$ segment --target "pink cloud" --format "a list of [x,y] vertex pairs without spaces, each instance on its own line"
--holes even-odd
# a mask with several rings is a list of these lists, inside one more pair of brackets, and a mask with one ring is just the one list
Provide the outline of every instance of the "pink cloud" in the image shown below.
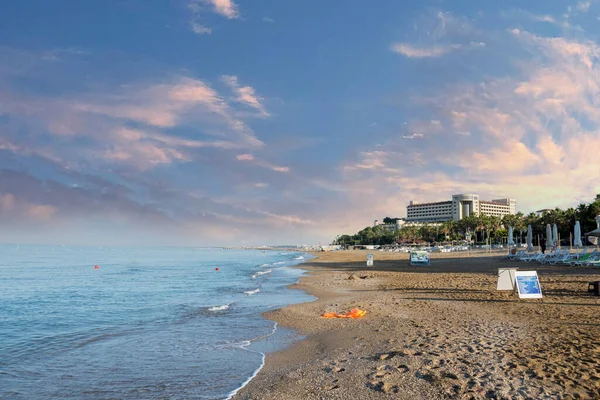
[[238,10],[238,6],[231,0],[204,0],[208,3],[212,5],[215,12],[224,16],[230,19],[239,18],[240,15]]
[[254,161],[255,159],[255,157],[251,154],[239,154],[241,155],[237,155],[236,158],[239,161]]
[[443,46],[441,45],[425,47],[417,47],[413,45],[405,43],[397,43],[392,46],[392,51],[399,54],[403,55],[409,58],[431,58],[440,57],[449,53],[453,51],[461,48],[463,46],[457,45],[449,45]]
[[271,116],[265,109],[262,103],[262,98],[258,97],[255,92],[255,89],[249,86],[243,86],[239,84],[238,77],[234,76],[226,75],[221,75],[221,81],[227,85],[236,95],[235,101],[245,104],[253,108],[259,112],[261,116],[266,117]]
[[235,157],[239,161],[252,163],[253,164],[277,172],[286,173],[290,171],[290,168],[286,166],[282,166],[276,165],[262,159],[260,159],[251,154],[240,154]]
[[24,222],[43,222],[51,219],[58,211],[56,207],[49,205],[29,203],[23,199],[17,199],[11,192],[6,194],[0,195],[0,220],[4,219],[21,220]]
[[[513,36],[527,49],[531,49],[533,57],[517,64],[519,75],[473,83],[454,83],[438,89],[437,95],[413,100],[429,118],[409,121],[406,130],[425,134],[419,141],[402,141],[402,133],[371,151],[360,152],[342,167],[348,202],[343,211],[364,209],[364,204],[369,204],[368,213],[354,228],[359,229],[370,219],[377,219],[384,215],[403,216],[409,200],[434,201],[449,199],[453,193],[474,192],[485,198],[515,197],[520,210],[527,212],[542,208],[575,206],[579,198],[591,199],[600,189],[595,179],[600,168],[600,112],[597,105],[600,101],[600,84],[597,79],[600,72],[600,48],[594,42],[541,37],[521,31],[512,31]],[[334,209],[331,220],[340,217]]]

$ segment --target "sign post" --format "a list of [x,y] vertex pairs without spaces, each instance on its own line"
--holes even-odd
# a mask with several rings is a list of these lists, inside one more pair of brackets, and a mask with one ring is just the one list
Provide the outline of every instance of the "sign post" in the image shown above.
[[515,287],[515,281],[516,277],[515,274],[518,268],[499,268],[498,273],[497,290],[507,290],[514,291]]
[[541,298],[543,297],[539,280],[537,275],[537,271],[515,271],[515,278],[518,291],[519,295],[519,298]]
[[426,251],[411,251],[410,254],[410,265],[424,265],[426,266],[430,265],[430,254]]
[[367,255],[366,264],[368,266],[373,266],[373,254],[368,253],[370,254]]

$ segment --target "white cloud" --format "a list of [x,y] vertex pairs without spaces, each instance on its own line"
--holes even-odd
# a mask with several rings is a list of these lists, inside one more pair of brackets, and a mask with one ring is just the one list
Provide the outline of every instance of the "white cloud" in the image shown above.
[[429,58],[440,57],[454,50],[461,48],[461,45],[451,45],[441,46],[441,45],[425,47],[417,47],[410,44],[402,43],[397,43],[392,46],[392,51],[410,58]]
[[212,12],[223,16],[229,19],[236,19],[241,17],[237,6],[232,0],[191,0],[188,4],[188,8],[191,12],[191,16],[189,22],[190,29],[195,33],[199,35],[212,34],[212,28],[206,26],[205,24],[201,23],[201,16],[204,10],[202,4],[210,6]]
[[249,86],[243,86],[239,84],[238,76],[225,75],[221,75],[221,81],[228,86],[234,92],[236,96],[235,101],[246,105],[255,109],[259,111],[260,115],[266,117],[270,116],[266,110],[261,102],[263,99],[257,96],[255,92],[255,89]]
[[403,135],[402,138],[405,139],[410,139],[423,138],[424,136],[424,134],[420,133],[413,133],[415,134],[407,135]]
[[475,192],[488,199],[509,196],[517,198],[519,209],[528,213],[532,209],[574,206],[577,198],[591,198],[600,188],[592,171],[600,171],[600,109],[600,84],[597,78],[600,73],[600,45],[590,40],[574,40],[561,37],[543,37],[515,28],[512,33],[521,47],[531,53],[515,64],[519,72],[511,77],[491,78],[473,83],[456,82],[437,88],[438,95],[428,98],[419,97],[417,101],[408,101],[423,118],[417,118],[407,126],[408,130],[426,133],[421,140],[401,140],[418,136],[402,134],[382,145],[387,151],[378,150],[361,152],[343,166],[350,207],[360,208],[368,200],[370,213],[375,217],[383,215],[404,215],[409,200],[436,201],[448,198],[452,193]]
[[201,24],[194,20],[190,21],[190,26],[193,32],[197,34],[210,34],[212,33],[212,29]]
[[274,23],[275,21],[274,19],[266,16],[262,18],[262,21],[268,23]]
[[392,45],[392,51],[410,58],[435,58],[440,57],[457,50],[466,49],[471,49],[485,47],[485,43],[473,41],[465,45],[461,44],[436,45],[419,47],[406,43],[397,43]]
[[240,154],[236,156],[236,160],[243,162],[246,162],[277,172],[285,173],[290,172],[290,168],[286,166],[280,166],[258,158],[251,154],[246,153],[244,154]]
[[[213,149],[222,151],[259,149],[265,145],[239,115],[235,108],[207,83],[201,80],[184,77],[176,77],[160,82],[126,84],[100,92],[79,94],[61,98],[25,97],[6,92],[0,93],[4,111],[29,132],[27,136],[7,132],[0,137],[0,149],[25,156],[37,156],[67,168],[74,168],[83,160],[91,160],[95,164],[117,163],[138,170],[146,170],[162,165],[188,162],[196,160],[200,149]],[[72,146],[72,152],[66,154],[60,149],[34,144],[38,135],[59,135],[61,141]],[[190,136],[183,138],[169,131],[175,127],[185,128],[188,134],[201,134],[202,140]]]
[[252,154],[240,154],[236,156],[236,159],[239,161],[254,161],[255,158],[254,157]]
[[576,5],[576,9],[581,12],[585,12],[584,13],[589,11],[591,4],[591,2],[589,1],[579,1]]
[[555,18],[549,15],[532,15],[532,19],[536,21],[543,22],[554,23],[552,24],[556,23],[556,22]]

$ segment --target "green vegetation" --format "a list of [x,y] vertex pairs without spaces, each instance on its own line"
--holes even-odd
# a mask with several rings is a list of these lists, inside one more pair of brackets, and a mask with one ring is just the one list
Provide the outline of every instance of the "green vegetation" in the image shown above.
[[[534,238],[538,235],[545,235],[546,225],[556,223],[561,239],[568,239],[574,228],[575,221],[579,220],[583,234],[596,228],[595,216],[600,215],[600,193],[593,202],[589,204],[581,204],[576,208],[571,208],[564,210],[558,208],[549,211],[538,217],[535,213],[510,215],[506,215],[501,220],[499,217],[484,215],[466,217],[459,221],[448,221],[438,225],[405,226],[399,229],[381,226],[367,227],[353,235],[342,235],[337,237],[333,244],[347,245],[386,245],[398,243],[417,243],[421,242],[438,243],[465,240],[465,234],[470,233],[476,242],[505,243],[508,235],[507,228],[512,225],[517,242],[524,242],[528,225],[532,226]],[[393,225],[399,218],[384,217],[383,224]]]

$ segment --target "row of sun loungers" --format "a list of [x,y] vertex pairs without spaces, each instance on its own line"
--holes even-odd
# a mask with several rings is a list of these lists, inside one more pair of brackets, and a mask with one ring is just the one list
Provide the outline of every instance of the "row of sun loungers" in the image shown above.
[[522,251],[506,256],[505,259],[512,260],[516,260],[524,262],[530,262],[535,261],[541,264],[580,266],[600,266],[600,251],[596,250],[590,252],[586,249],[580,252],[572,253],[567,250],[559,250],[549,253],[544,254],[540,253],[527,253],[526,251]]

